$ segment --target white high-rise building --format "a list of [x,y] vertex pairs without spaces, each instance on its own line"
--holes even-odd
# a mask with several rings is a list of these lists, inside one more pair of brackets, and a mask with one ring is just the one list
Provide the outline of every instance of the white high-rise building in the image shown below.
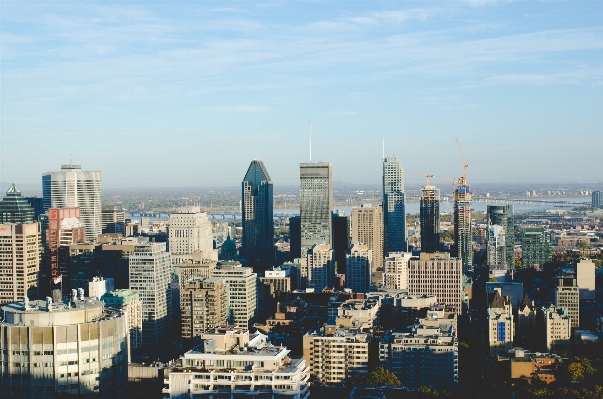
[[211,277],[221,278],[224,282],[226,286],[227,296],[229,311],[228,316],[230,324],[238,325],[242,327],[252,325],[257,315],[257,274],[253,273],[253,269],[249,267],[243,267],[239,262],[225,262],[210,271]]
[[594,263],[592,260],[582,259],[576,266],[577,283],[579,290],[579,294],[580,300],[595,300],[595,280],[596,268]]
[[489,225],[487,228],[487,264],[490,270],[497,269],[506,269],[507,260],[506,259],[506,245],[505,232],[503,227],[499,225]]
[[130,289],[138,292],[142,305],[142,313],[143,319],[142,328],[144,332],[142,340],[144,347],[155,347],[169,337],[172,321],[172,314],[171,297],[169,291],[169,286],[171,279],[171,269],[170,254],[165,251],[165,243],[152,243],[136,244],[133,252],[129,258],[129,283]]
[[401,163],[396,155],[389,155],[383,161],[383,215],[384,253],[393,252],[407,252],[406,221],[404,183],[404,171]]
[[321,162],[317,163],[300,163],[300,212],[301,234],[301,254],[303,257],[314,244],[332,244],[332,216],[333,204],[332,167],[331,163]]
[[218,261],[217,251],[213,249],[213,240],[212,225],[205,212],[201,212],[200,207],[195,206],[179,208],[176,212],[171,214],[168,220],[169,226],[168,232],[169,250],[173,264],[180,264],[190,261],[193,257],[193,253],[198,252],[203,253],[203,258]]
[[10,223],[0,224],[0,304],[4,304],[22,300],[24,296],[36,297],[38,293],[38,278],[40,262],[40,225],[36,222],[24,224],[16,224]]
[[353,292],[368,292],[371,282],[371,267],[373,255],[373,251],[366,245],[359,244],[357,241],[346,251],[346,287],[352,289]]
[[385,286],[390,289],[403,290],[408,289],[408,263],[412,256],[412,253],[408,252],[396,252],[388,254],[384,261],[384,268],[383,281]]
[[326,244],[314,244],[306,253],[306,257],[305,262],[302,262],[301,272],[302,288],[312,288],[319,292],[328,287],[333,287],[335,275],[335,263],[333,257],[333,251],[330,245]]
[[44,210],[51,208],[69,208],[80,207],[80,220],[86,231],[86,241],[95,241],[102,231],[101,186],[101,172],[97,171],[86,172],[81,170],[81,165],[77,165],[71,163],[61,166],[61,172],[47,172],[42,175],[43,205]]
[[411,258],[409,262],[408,287],[408,291],[409,295],[435,295],[438,301],[454,306],[455,310],[458,314],[462,314],[462,303],[464,296],[462,285],[462,264],[461,260],[455,258],[451,258],[449,253],[437,253],[421,253],[419,258]]

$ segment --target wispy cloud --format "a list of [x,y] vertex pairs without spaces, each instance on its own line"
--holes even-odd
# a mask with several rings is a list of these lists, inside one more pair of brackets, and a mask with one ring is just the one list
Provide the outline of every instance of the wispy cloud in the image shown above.
[[208,110],[213,111],[224,111],[233,112],[231,111],[240,112],[261,112],[266,111],[270,109],[270,107],[264,106],[241,105],[236,106],[213,106],[207,107]]

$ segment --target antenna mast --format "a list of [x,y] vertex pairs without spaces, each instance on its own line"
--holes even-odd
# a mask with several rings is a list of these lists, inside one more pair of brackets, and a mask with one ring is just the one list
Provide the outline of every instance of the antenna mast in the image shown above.
[[309,151],[310,153],[310,162],[312,162],[312,128],[311,121],[309,121],[309,133],[310,147]]

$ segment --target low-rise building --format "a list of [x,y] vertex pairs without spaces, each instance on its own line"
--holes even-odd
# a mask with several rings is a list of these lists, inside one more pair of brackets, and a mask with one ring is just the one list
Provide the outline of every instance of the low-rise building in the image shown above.
[[309,398],[309,369],[304,359],[293,359],[288,356],[290,351],[284,347],[274,346],[269,343],[266,336],[260,333],[250,334],[248,329],[234,326],[220,326],[199,336],[202,344],[182,356],[182,367],[171,371],[165,382],[167,386],[162,390],[171,399],[188,399],[200,397],[244,397],[257,398],[261,397],[303,399]]
[[356,325],[362,328],[371,328],[375,323],[375,325],[379,324],[379,320],[380,302],[375,299],[349,299],[340,305],[338,309],[338,313],[336,321],[336,325],[342,325],[345,327],[352,327],[352,325]]
[[498,291],[488,294],[488,335],[490,351],[490,356],[500,352],[506,352],[513,348],[514,330],[514,322],[512,308],[509,297],[502,297]]

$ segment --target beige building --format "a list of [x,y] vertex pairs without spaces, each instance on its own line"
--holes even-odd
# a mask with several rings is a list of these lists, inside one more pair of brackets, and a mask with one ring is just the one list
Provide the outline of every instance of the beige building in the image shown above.
[[550,350],[556,345],[569,345],[571,334],[571,317],[566,308],[556,307],[552,304],[547,307],[541,308],[539,312],[544,330],[543,345],[545,346],[541,349]]
[[320,292],[325,288],[329,288],[333,287],[335,275],[335,262],[333,258],[333,251],[329,244],[315,244],[307,251],[305,262],[302,262],[301,272],[302,288],[310,288]]
[[506,352],[512,349],[515,332],[514,329],[514,320],[511,302],[508,296],[503,297],[498,291],[488,294],[488,334],[489,338],[490,356],[500,352]]
[[438,302],[442,302],[453,306],[460,315],[462,311],[462,303],[464,296],[462,285],[462,263],[459,259],[451,258],[449,253],[421,253],[419,258],[411,258],[409,262],[408,285],[408,295],[435,295]]
[[295,283],[295,278],[292,274],[294,270],[293,267],[282,266],[276,266],[271,269],[265,271],[265,276],[260,278],[261,282],[268,285],[270,288],[270,292],[273,297],[277,291],[282,292],[291,292],[293,286],[297,287]]
[[571,328],[579,328],[579,288],[576,283],[576,279],[572,277],[559,277],[557,286],[555,289],[555,306],[566,308],[571,320]]
[[357,329],[341,328],[331,325],[326,325],[320,329],[309,331],[303,338],[303,356],[306,362],[310,367],[310,373],[316,377],[322,384],[337,384],[355,376],[365,376],[368,372],[369,342],[368,335],[361,332]]
[[227,323],[228,309],[226,287],[222,279],[218,278],[196,278],[184,283],[183,287],[180,291],[180,306],[182,322],[182,337],[187,338],[198,337],[207,330]]
[[577,283],[579,290],[579,295],[581,300],[595,300],[595,272],[596,268],[593,260],[587,259],[581,259],[579,263],[576,266],[576,271]]
[[[373,252],[372,267],[373,273],[382,270],[384,253],[383,248],[383,209],[381,206],[373,207],[369,204],[364,204],[361,208],[352,208],[351,223],[352,242],[358,242],[367,246]],[[381,279],[381,273],[377,273],[379,281]]]
[[217,266],[217,262],[209,259],[203,259],[201,253],[194,253],[191,259],[180,263],[176,268],[179,279],[180,289],[183,289],[183,285],[191,279],[202,278],[208,278],[211,276],[212,272]]
[[169,216],[168,222],[169,226],[168,232],[169,250],[173,264],[179,264],[188,260],[192,259],[193,253],[201,252],[203,258],[217,261],[217,251],[213,249],[213,238],[212,225],[205,212],[201,212],[200,207],[192,206],[180,208]]
[[389,289],[404,290],[408,288],[408,263],[412,256],[412,253],[408,252],[396,252],[388,254],[384,261],[383,284]]
[[40,261],[40,225],[36,222],[24,224],[17,224],[9,223],[0,225],[0,305],[21,300],[26,296],[38,297],[38,277]]
[[253,325],[257,314],[257,274],[249,267],[243,267],[239,262],[224,262],[211,271],[211,277],[222,278],[227,288],[227,293],[229,313],[229,323],[241,326]]

